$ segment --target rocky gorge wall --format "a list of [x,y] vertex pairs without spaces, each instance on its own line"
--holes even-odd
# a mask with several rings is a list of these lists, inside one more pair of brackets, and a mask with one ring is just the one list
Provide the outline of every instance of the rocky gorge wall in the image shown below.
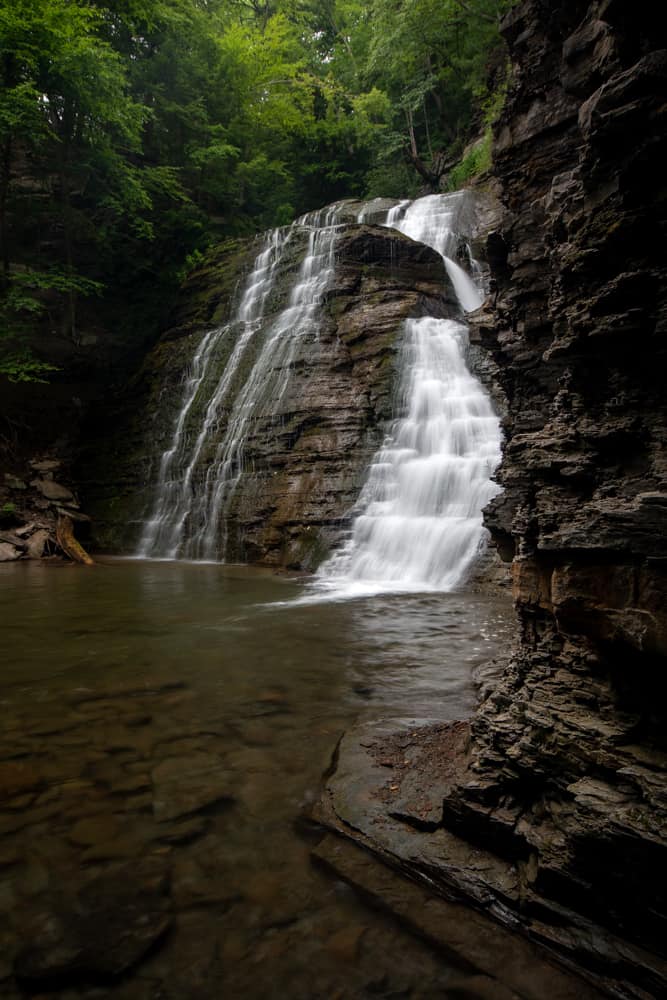
[[[473,724],[470,768],[447,808],[455,822],[486,828],[522,860],[523,912],[543,926],[545,939],[576,952],[597,972],[630,980],[650,994],[664,989],[664,966],[649,953],[665,953],[665,881],[655,877],[667,860],[664,675],[667,647],[667,475],[664,377],[667,273],[660,249],[664,237],[667,58],[648,20],[619,2],[548,4],[532,0],[517,7],[503,28],[515,68],[515,83],[496,138],[494,162],[507,212],[495,259],[496,294],[493,313],[479,319],[481,338],[496,359],[509,403],[507,442],[501,475],[505,491],[486,516],[488,525],[505,550],[514,547],[513,582],[521,626],[521,650]],[[568,910],[591,940],[587,948],[558,929]],[[591,930],[596,924],[638,947],[636,954]]]
[[[261,417],[254,421],[244,449],[244,472],[225,517],[227,540],[226,559],[313,570],[344,528],[345,520],[357,498],[371,456],[380,443],[391,416],[399,332],[406,317],[458,314],[458,307],[440,256],[430,248],[376,225],[348,225],[339,230],[335,248],[335,273],[317,322],[300,343],[298,353],[290,363],[288,388],[279,400],[267,400]],[[184,286],[180,311],[115,407],[104,406],[98,427],[90,435],[94,444],[80,457],[79,480],[87,511],[93,516],[94,548],[115,552],[134,551],[153,502],[160,454],[169,447],[183,392],[183,381],[193,354],[205,330],[228,322],[258,246],[233,244],[216,249]],[[297,225],[284,254],[263,322],[268,327],[288,301],[289,292],[307,249],[308,228]],[[238,337],[238,327],[232,322],[222,339],[209,376],[188,416],[187,434],[196,439],[206,403]],[[228,423],[230,401],[225,400],[216,416],[217,435],[212,433],[193,476],[196,489],[203,479],[217,441]],[[254,357],[248,356],[237,373],[240,382],[247,378]]]
[[[667,460],[665,456],[665,319],[667,290],[664,245],[667,57],[648,15],[617,0],[558,4],[525,0],[508,15],[503,26],[513,65],[513,84],[495,137],[494,172],[505,209],[501,224],[487,239],[493,292],[474,320],[473,339],[492,354],[507,398],[506,441],[500,477],[504,490],[487,511],[486,522],[511,569],[519,623],[518,647],[497,681],[483,679],[481,705],[472,722],[388,736],[386,728],[346,735],[321,809],[324,823],[359,840],[393,864],[456,898],[466,899],[546,946],[605,991],[621,997],[656,997],[667,991],[665,870],[666,852],[665,656],[667,652]],[[363,774],[377,804],[369,809],[345,793],[345,776]]]

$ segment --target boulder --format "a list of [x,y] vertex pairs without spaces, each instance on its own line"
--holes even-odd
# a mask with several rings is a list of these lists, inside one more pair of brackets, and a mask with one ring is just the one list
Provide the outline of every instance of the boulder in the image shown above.
[[22,557],[23,550],[8,542],[4,541],[0,541],[0,562],[12,562]]
[[46,479],[35,479],[31,483],[41,494],[45,498],[52,501],[72,501],[75,497],[70,489],[52,480]]

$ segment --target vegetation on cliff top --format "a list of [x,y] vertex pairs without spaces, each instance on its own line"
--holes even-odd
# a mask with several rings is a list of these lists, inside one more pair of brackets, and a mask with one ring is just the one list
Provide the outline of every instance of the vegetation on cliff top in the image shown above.
[[59,336],[77,345],[91,310],[82,312],[82,301],[97,295],[96,316],[112,315],[125,337],[153,328],[187,267],[213,240],[287,222],[298,213],[343,196],[409,194],[425,183],[434,189],[465,146],[474,118],[493,94],[503,61],[497,23],[509,0],[32,0],[0,0],[0,373],[14,379],[41,377],[48,370],[49,352],[39,351],[48,337]]

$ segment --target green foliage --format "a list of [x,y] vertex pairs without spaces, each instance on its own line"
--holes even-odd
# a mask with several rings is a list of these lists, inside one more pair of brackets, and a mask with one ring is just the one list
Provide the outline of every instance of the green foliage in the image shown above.
[[36,359],[28,349],[14,353],[8,353],[0,356],[0,374],[12,382],[27,382],[44,384],[49,380],[42,376],[59,370],[55,365]]
[[503,81],[494,92],[490,93],[482,105],[482,121],[485,126],[482,138],[478,140],[449,174],[447,178],[447,191],[454,191],[464,186],[467,181],[484,173],[490,169],[492,164],[492,152],[493,126],[501,114],[506,98],[509,76],[509,67],[505,67]]
[[186,256],[186,257],[182,267],[177,274],[178,280],[182,283],[192,271],[196,269],[205,259],[205,255],[200,250],[196,249]]
[[490,128],[487,128],[482,139],[475,144],[449,173],[447,180],[447,191],[454,191],[463,187],[469,180],[486,172],[491,167],[491,156],[492,136]]
[[[464,149],[473,121],[486,120],[497,94],[492,62],[499,43],[498,20],[510,0],[161,0],[0,0],[0,316],[5,330],[0,345],[4,374],[40,377],[47,372],[15,345],[24,337],[48,339],[54,329],[77,344],[79,316],[91,294],[99,297],[99,312],[113,318],[119,335],[141,340],[154,329],[180,283],[213,241],[289,222],[296,214],[344,196],[410,196],[424,182],[437,187],[439,165]],[[484,143],[460,167],[460,183],[483,165],[490,152]]]

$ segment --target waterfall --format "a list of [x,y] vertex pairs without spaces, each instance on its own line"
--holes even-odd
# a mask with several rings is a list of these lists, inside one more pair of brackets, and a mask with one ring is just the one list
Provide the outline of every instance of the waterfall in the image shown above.
[[[269,233],[249,275],[235,315],[230,323],[205,334],[194,355],[189,375],[186,379],[179,412],[177,416],[170,447],[162,454],[156,487],[154,507],[144,526],[137,554],[141,557],[156,557],[172,559],[189,554],[183,535],[184,526],[196,501],[192,482],[197,462],[210,435],[217,425],[219,411],[225,401],[244,353],[259,326],[283,250],[291,234],[291,230],[274,230]],[[187,432],[188,417],[207,377],[222,340],[238,325],[240,329],[237,341],[210,397],[200,429],[193,443]]]
[[[267,235],[246,280],[229,323],[204,333],[196,349],[183,388],[169,444],[160,459],[153,507],[145,523],[138,552],[141,557],[224,561],[228,549],[227,524],[244,474],[252,464],[250,438],[262,422],[274,420],[297,360],[317,347],[320,304],[334,274],[336,238],[341,224],[380,222],[432,247],[441,254],[463,311],[475,309],[482,300],[480,288],[456,261],[467,226],[468,196],[456,194],[393,202],[340,203],[307,215]],[[397,417],[382,447],[374,457],[355,509],[350,537],[319,571],[320,586],[334,590],[453,589],[461,583],[485,539],[481,511],[498,489],[491,477],[500,457],[500,426],[485,391],[466,367],[467,329],[463,321],[423,318],[406,321],[400,357]],[[285,298],[283,277],[292,271],[296,259],[302,259]]]
[[[254,421],[263,413],[276,410],[288,386],[291,368],[301,339],[317,328],[317,312],[324,292],[333,274],[333,254],[335,243],[335,226],[325,223],[325,227],[310,231],[308,249],[289,297],[289,303],[269,329],[264,344],[246,381],[233,404],[226,431],[217,448],[215,456],[207,471],[205,483],[197,507],[200,514],[197,528],[187,545],[190,558],[216,559],[220,526],[226,526],[226,513],[244,470],[243,460],[245,443]],[[308,216],[299,224],[308,225]],[[224,557],[225,539],[224,533],[222,551]]]
[[[195,352],[169,447],[161,457],[153,509],[144,526],[137,553],[139,557],[202,560],[225,559],[226,539],[225,513],[234,495],[244,469],[244,452],[248,434],[257,418],[274,410],[287,389],[292,364],[301,340],[317,329],[317,310],[333,271],[337,205],[321,211],[307,214],[290,227],[269,232],[247,280],[238,307],[230,323],[206,333]],[[308,247],[286,306],[268,327],[262,321],[286,249],[298,228],[308,230]],[[222,341],[231,334],[237,335],[232,351],[206,403],[203,418],[194,442],[188,432],[188,419],[199,396],[204,394]],[[238,387],[239,370],[254,350],[257,356],[244,382]],[[224,420],[225,427],[212,456],[205,455]]]
[[[358,503],[349,539],[319,570],[320,585],[340,593],[365,593],[380,590],[452,590],[462,583],[487,538],[482,519],[483,509],[500,488],[490,479],[501,459],[500,423],[481,384],[466,368],[467,328],[464,322],[426,317],[406,321],[400,367],[399,414],[381,449],[375,454]],[[402,201],[388,212],[384,223],[440,251],[463,311],[478,308],[484,296],[467,273],[450,256],[458,247],[462,195],[429,196],[411,203]]]

